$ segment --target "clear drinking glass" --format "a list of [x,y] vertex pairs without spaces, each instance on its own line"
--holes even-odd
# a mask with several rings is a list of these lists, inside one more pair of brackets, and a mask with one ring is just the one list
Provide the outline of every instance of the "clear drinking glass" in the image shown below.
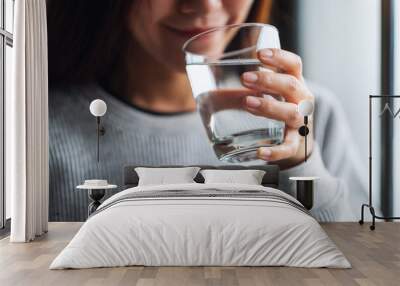
[[197,35],[186,41],[183,47],[186,63],[186,69],[194,97],[209,139],[219,160],[229,162],[244,162],[258,159],[255,151],[262,146],[274,146],[283,142],[285,126],[283,122],[252,114],[243,109],[245,97],[249,95],[264,97],[272,97],[278,100],[284,100],[278,95],[268,95],[244,87],[240,81],[240,76],[247,71],[261,71],[274,72],[259,61],[257,57],[257,51],[266,48],[280,48],[278,31],[274,26],[256,23],[248,23],[236,25],[230,25],[209,30]]

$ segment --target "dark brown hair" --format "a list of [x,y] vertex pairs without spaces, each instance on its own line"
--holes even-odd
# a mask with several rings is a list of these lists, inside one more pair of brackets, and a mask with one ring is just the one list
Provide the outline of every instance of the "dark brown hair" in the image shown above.
[[[112,68],[118,57],[118,51],[122,50],[121,44],[126,30],[124,18],[125,19],[133,0],[47,0],[48,49],[49,65],[49,79],[50,85],[88,82],[102,79]],[[272,0],[255,0],[246,22],[257,22],[268,23]]]

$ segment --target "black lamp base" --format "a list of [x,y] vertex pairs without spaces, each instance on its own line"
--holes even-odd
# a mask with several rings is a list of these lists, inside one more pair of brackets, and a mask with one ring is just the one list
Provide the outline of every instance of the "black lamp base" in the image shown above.
[[289,177],[289,180],[294,181],[296,181],[296,198],[307,210],[311,210],[313,208],[314,196],[314,181],[320,179],[317,177]]
[[372,225],[370,225],[370,230],[375,230],[375,221],[376,219],[391,220],[396,220],[400,219],[400,217],[388,217],[380,216],[376,215],[375,210],[373,206],[368,204],[362,204],[361,209],[361,219],[359,220],[359,224],[362,225],[364,224],[364,209],[365,207],[369,208],[372,218]]
[[105,190],[103,189],[90,189],[88,194],[90,199],[92,200],[88,207],[88,216],[89,216],[97,210],[97,209],[101,204],[100,200],[104,197],[105,193]]

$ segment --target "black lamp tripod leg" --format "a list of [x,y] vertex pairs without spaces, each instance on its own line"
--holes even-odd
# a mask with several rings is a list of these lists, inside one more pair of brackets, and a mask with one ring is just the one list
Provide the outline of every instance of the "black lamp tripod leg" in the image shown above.
[[370,211],[372,216],[372,225],[370,227],[371,230],[374,230],[375,228],[375,221],[376,217],[374,208],[372,207],[370,207]]
[[361,210],[361,220],[360,218],[359,223],[361,226],[364,222],[364,207],[367,205],[363,204],[362,203]]

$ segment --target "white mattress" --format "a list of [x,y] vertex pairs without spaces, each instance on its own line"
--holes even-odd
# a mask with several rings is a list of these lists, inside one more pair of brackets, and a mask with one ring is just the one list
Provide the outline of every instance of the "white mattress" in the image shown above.
[[51,264],[50,269],[104,267],[136,265],[155,266],[281,266],[349,268],[350,264],[313,217],[290,204],[286,204],[279,201],[240,197],[193,197],[153,198],[134,200],[119,200],[125,196],[147,191],[190,190],[207,192],[207,189],[226,190],[261,190],[284,197],[288,201],[299,203],[293,198],[278,190],[261,186],[230,184],[200,184],[192,183],[158,186],[145,186],[128,189],[115,195],[104,202],[100,207],[101,211],[89,218],[72,240]]

